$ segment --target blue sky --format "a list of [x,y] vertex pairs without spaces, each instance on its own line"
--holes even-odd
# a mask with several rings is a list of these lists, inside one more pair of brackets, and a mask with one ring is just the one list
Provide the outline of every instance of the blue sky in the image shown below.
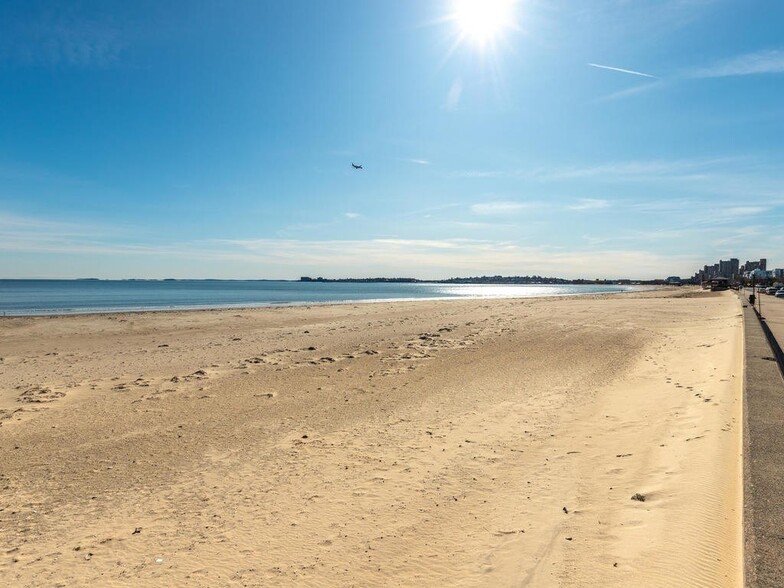
[[774,0],[519,0],[491,37],[480,42],[456,15],[460,1],[275,0],[164,2],[47,2],[7,0],[0,5],[0,277],[295,278],[301,275],[346,276],[400,275],[429,278],[483,274],[537,274],[587,278],[683,276],[720,257],[769,258],[771,265],[784,266],[784,26],[784,3]]

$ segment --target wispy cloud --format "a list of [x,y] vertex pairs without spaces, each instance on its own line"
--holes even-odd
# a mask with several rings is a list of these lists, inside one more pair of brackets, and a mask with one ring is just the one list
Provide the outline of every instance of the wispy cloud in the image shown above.
[[495,230],[503,228],[513,228],[518,225],[508,223],[488,222],[481,222],[459,221],[450,220],[448,221],[443,221],[442,224],[448,226],[468,229],[485,230],[489,229],[491,230]]
[[4,239],[33,240],[52,238],[53,239],[78,238],[102,238],[124,232],[120,227],[110,227],[91,224],[62,221],[14,214],[0,211],[0,241]]
[[427,160],[418,158],[400,158],[400,162],[401,161],[424,166],[431,165],[431,162]]
[[567,209],[576,211],[585,210],[608,208],[610,205],[609,201],[603,199],[583,198],[584,199],[579,199],[577,203],[572,205],[567,206]]
[[622,22],[623,31],[632,38],[637,34],[644,33],[649,36],[652,32],[665,31],[670,32],[676,29],[686,26],[702,17],[711,6],[724,0],[594,0],[590,2],[578,3],[577,14],[583,19],[592,23],[599,22],[609,29],[616,28]]
[[346,212],[342,215],[346,218],[350,220],[354,220],[360,218],[361,215],[359,213],[351,212]]
[[598,102],[613,101],[638,95],[655,89],[659,89],[691,79],[703,79],[784,73],[784,50],[774,49],[768,49],[735,56],[707,67],[691,69],[672,76],[666,81],[660,80],[657,76],[637,71],[592,63],[587,64],[590,66],[655,79],[655,82],[640,85],[618,91],[597,99]]
[[497,170],[464,170],[462,171],[458,171],[451,174],[453,177],[464,178],[489,178],[513,175],[513,173]]
[[744,158],[727,156],[729,157],[700,158],[669,160],[641,160],[613,161],[605,163],[569,166],[559,166],[544,168],[481,170],[463,170],[450,173],[450,177],[479,179],[490,178],[515,178],[545,181],[557,181],[588,178],[596,178],[604,180],[644,180],[666,176],[676,177],[682,180],[685,176],[720,170],[730,164],[740,164]]
[[763,50],[757,52],[740,55],[708,67],[694,71],[690,77],[701,78],[713,78],[762,74],[769,74],[784,73],[784,50]]
[[770,207],[755,206],[733,206],[735,207],[730,207],[723,210],[723,213],[732,216],[741,216],[756,215],[764,213],[770,210]]
[[[766,238],[776,231],[780,222],[775,212],[776,208],[772,206],[736,206],[733,201],[717,201],[715,196],[708,200],[686,202],[679,210],[636,205],[629,206],[633,210],[644,210],[652,214],[658,214],[671,227],[667,229],[657,229],[655,234],[671,236],[677,233],[677,238],[697,238],[704,243],[742,227],[750,226],[750,222],[767,225]],[[630,230],[630,235],[634,238],[650,238],[649,231]]]
[[460,104],[463,90],[463,83],[461,78],[456,78],[452,84],[447,94],[445,106],[446,109],[452,111],[457,110]]
[[349,156],[356,155],[356,152],[351,150],[345,149],[337,149],[333,150],[327,151],[328,155],[335,156]]
[[543,180],[561,180],[587,178],[595,177],[606,180],[646,180],[654,178],[661,178],[666,176],[675,177],[682,180],[686,175],[718,170],[731,163],[737,164],[743,159],[736,157],[718,157],[714,158],[703,158],[668,160],[640,160],[622,161],[580,166],[533,170],[527,172],[530,177]]
[[602,97],[596,100],[600,102],[617,100],[634,96],[691,79],[703,79],[784,73],[784,50],[774,49],[766,49],[755,52],[735,56],[707,67],[692,69],[670,77],[666,82],[660,80],[657,76],[637,71],[592,63],[587,64],[590,66],[655,79],[655,82],[624,89]]
[[455,202],[419,208],[402,211],[398,216],[402,218],[416,217],[429,218],[435,215],[432,213],[442,213],[445,211],[461,207],[462,205],[456,202]]
[[606,243],[612,239],[606,236],[601,237],[597,237],[589,235],[583,235],[582,238],[584,241],[590,245],[600,245]]
[[685,199],[669,200],[671,199],[653,199],[655,200],[639,201],[626,203],[627,207],[637,212],[641,212],[659,214],[665,214],[672,213],[681,214],[685,211],[702,205],[702,203]]
[[78,18],[66,10],[43,12],[39,18],[22,21],[6,23],[3,37],[0,41],[0,61],[25,66],[77,67],[101,67],[109,65],[117,61],[125,45],[119,31],[108,22]]
[[713,241],[713,246],[732,245],[732,253],[737,254],[736,250],[739,245],[743,245],[747,246],[750,241],[768,234],[770,231],[770,227],[760,226],[741,226],[732,228],[723,232],[722,236]]
[[645,83],[621,90],[601,97],[597,99],[597,102],[607,102],[627,98],[645,93],[657,89],[661,89],[667,85],[658,79],[656,81]]
[[649,78],[656,78],[657,76],[633,70],[625,69],[611,66],[592,63],[586,64],[592,67],[604,69],[627,74]]
[[454,172],[451,176],[461,178],[519,178],[544,181],[554,181],[588,178],[594,177],[606,180],[631,179],[646,179],[668,175],[691,173],[722,166],[731,163],[738,163],[738,158],[732,157],[698,159],[614,161],[590,165],[583,165],[525,169],[467,170]]
[[95,185],[91,181],[77,177],[62,174],[55,171],[26,163],[12,162],[5,162],[0,162],[0,179],[9,180],[16,182],[51,184],[66,186],[84,186]]
[[[106,235],[107,229],[59,223],[55,221],[3,214],[0,218],[0,252],[47,254],[51,265],[37,270],[39,275],[53,277],[79,277],[63,273],[63,268],[82,268],[93,276],[91,268],[102,267],[107,273],[95,277],[172,277],[289,278],[305,275],[345,276],[394,275],[435,278],[493,273],[558,275],[568,277],[653,277],[688,271],[703,262],[701,257],[655,253],[642,248],[640,237],[627,241],[630,248],[607,246],[606,240],[585,238],[591,249],[525,245],[509,240],[452,238],[441,239],[387,238],[316,240],[276,238],[218,239],[178,242],[133,242],[116,234]],[[19,255],[0,255],[0,276],[18,275],[24,268],[14,261]],[[702,229],[704,234],[727,238],[736,233],[715,227]],[[76,260],[91,260],[79,266]]]
[[[478,182],[499,179],[512,179],[543,184],[585,182],[608,184],[649,184],[651,189],[664,194],[679,194],[681,198],[702,194],[720,195],[743,202],[753,197],[756,205],[767,206],[784,204],[784,174],[778,161],[767,156],[758,155],[736,156],[724,156],[675,159],[625,160],[562,166],[452,171],[445,175],[450,178],[469,178]],[[661,199],[664,206],[670,207],[676,205],[673,198]]]
[[470,208],[472,213],[479,215],[504,215],[516,213],[531,207],[531,203],[524,203],[512,201],[496,201],[492,202],[489,202],[473,204]]

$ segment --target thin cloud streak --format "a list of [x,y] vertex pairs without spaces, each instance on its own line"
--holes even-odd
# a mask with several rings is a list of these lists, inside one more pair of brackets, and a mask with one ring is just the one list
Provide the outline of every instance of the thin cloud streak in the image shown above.
[[592,67],[609,70],[617,72],[629,74],[649,78],[658,79],[657,76],[641,72],[610,66],[592,63],[586,64]]
[[645,83],[609,94],[596,99],[596,102],[608,102],[622,99],[640,95],[656,89],[660,89],[666,86],[666,84],[657,78],[657,80],[653,82]]
[[463,89],[463,83],[461,78],[457,78],[453,83],[448,91],[445,108],[450,111],[454,111],[458,109],[461,100]]
[[[632,35],[643,32],[649,35],[651,31],[666,31],[670,32],[684,27],[701,18],[709,7],[724,0],[593,0],[589,2],[580,3],[581,7],[575,13],[583,19],[600,23],[607,27],[614,27],[619,22],[623,22],[626,28]],[[645,19],[638,18],[639,12],[644,13]]]
[[739,206],[735,207],[730,207],[723,212],[732,216],[737,216],[756,215],[761,214],[770,210],[769,207],[755,206]]
[[494,202],[490,202],[473,204],[470,208],[472,213],[479,215],[503,215],[516,213],[532,206],[527,203],[516,202],[512,201],[496,201]]
[[9,235],[21,237],[40,238],[45,239],[49,237],[56,238],[92,238],[99,239],[128,233],[128,227],[110,226],[104,226],[47,219],[20,215],[0,211],[0,240]]
[[641,181],[671,179],[682,181],[689,179],[704,179],[724,169],[727,165],[743,163],[747,158],[729,156],[725,157],[665,160],[636,160],[620,161],[591,165],[533,170],[528,174],[532,179],[549,180],[564,180],[590,178],[595,178],[605,180],[626,180]]
[[710,67],[697,70],[691,73],[689,77],[698,78],[714,78],[768,74],[784,73],[784,51],[778,50],[764,50],[756,52],[740,55]]
[[479,179],[490,178],[517,178],[544,181],[590,178],[609,179],[647,179],[673,176],[680,180],[684,179],[684,174],[698,172],[720,168],[726,164],[742,162],[745,158],[733,157],[717,157],[715,158],[703,158],[672,160],[639,160],[619,161],[581,166],[498,170],[464,170],[451,173],[450,177]]
[[485,230],[490,229],[495,230],[505,228],[514,228],[519,225],[507,223],[481,222],[457,221],[442,221],[441,224],[454,227],[469,229]]
[[591,210],[596,209],[608,208],[611,204],[606,200],[602,199],[584,198],[579,200],[577,204],[567,206],[567,209],[575,211]]
[[476,170],[468,170],[464,171],[459,171],[452,174],[453,177],[462,178],[489,178],[516,175],[515,172],[494,171]]
[[[480,183],[487,183],[500,179],[514,179],[546,186],[564,183],[573,184],[578,181],[583,183],[578,189],[585,194],[586,182],[594,184],[609,184],[648,185],[663,195],[678,193],[681,198],[692,198],[702,194],[744,201],[749,199],[757,205],[768,206],[784,205],[784,175],[777,160],[752,156],[719,156],[711,158],[698,158],[613,161],[569,166],[562,166],[452,171],[445,174],[446,178],[465,178]],[[677,204],[668,199],[663,201],[662,206],[677,208]],[[533,187],[537,190],[548,190],[544,188]]]

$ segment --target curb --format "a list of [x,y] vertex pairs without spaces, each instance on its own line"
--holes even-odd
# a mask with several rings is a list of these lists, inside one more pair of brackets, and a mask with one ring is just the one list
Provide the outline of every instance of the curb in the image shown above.
[[784,352],[767,324],[765,318],[760,315],[756,307],[752,307],[753,311],[756,316],[772,350],[782,376],[784,378]]

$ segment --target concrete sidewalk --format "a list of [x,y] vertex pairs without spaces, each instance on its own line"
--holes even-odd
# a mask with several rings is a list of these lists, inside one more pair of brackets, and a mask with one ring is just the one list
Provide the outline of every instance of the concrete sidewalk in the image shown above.
[[[762,308],[763,314],[769,317],[767,321],[761,321],[742,295],[745,341],[744,431],[744,520],[746,575],[746,585],[750,587],[781,588],[784,584],[784,381],[774,350],[777,344],[768,340],[778,333],[778,342],[784,342],[784,301],[763,295]],[[766,332],[765,322],[771,326]]]

